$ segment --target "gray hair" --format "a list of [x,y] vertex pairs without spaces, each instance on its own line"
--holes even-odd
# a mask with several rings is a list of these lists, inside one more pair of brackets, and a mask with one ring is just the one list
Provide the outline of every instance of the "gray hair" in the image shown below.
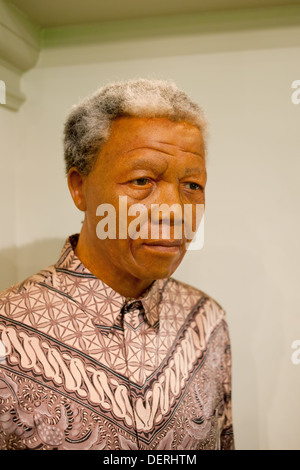
[[145,118],[167,118],[176,122],[185,121],[199,128],[205,139],[205,133],[207,124],[203,112],[199,106],[188,97],[186,93],[178,89],[176,85],[171,81],[139,79],[109,84],[101,88],[94,94],[79,104],[73,107],[66,121],[64,129],[64,154],[67,173],[74,165],[82,175],[86,175],[90,172],[103,145],[109,138],[111,126],[114,119],[127,116]]

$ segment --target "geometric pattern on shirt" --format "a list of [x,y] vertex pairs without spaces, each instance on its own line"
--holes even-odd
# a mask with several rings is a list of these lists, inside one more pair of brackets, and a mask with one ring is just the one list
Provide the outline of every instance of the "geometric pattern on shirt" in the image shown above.
[[[97,448],[161,448],[165,445],[178,448],[185,442],[186,448],[211,448],[215,446],[219,430],[225,428],[228,449],[232,444],[230,401],[230,356],[225,360],[230,349],[227,329],[223,310],[211,299],[196,289],[171,279],[158,281],[139,299],[125,299],[88,272],[74,254],[72,238],[67,242],[58,263],[30,278],[19,285],[9,289],[1,295],[2,332],[14,345],[8,366],[3,364],[2,383],[7,384],[1,392],[7,397],[2,419],[10,425],[13,410],[23,426],[15,429],[24,430],[27,446],[42,445],[67,448],[70,430],[78,436],[73,425],[63,426],[62,413],[76,414],[81,438],[70,441],[79,448],[79,440],[86,449],[94,442]],[[34,364],[34,353],[30,360],[22,350],[35,346],[40,362],[46,350],[48,355],[44,361],[52,364],[52,372],[41,381],[41,363]],[[70,368],[62,383],[54,369],[60,355],[61,364]],[[104,394],[100,402],[91,384],[97,377],[97,385],[111,395],[110,400]],[[177,433],[183,419],[190,430],[196,426],[195,430],[187,435]],[[18,409],[8,407],[9,399],[16,400],[9,390],[14,390],[19,398]],[[32,423],[27,407],[32,409],[33,396],[38,397]],[[198,352],[194,357],[191,347],[194,341]],[[62,393],[54,412],[53,403],[58,400],[57,393]],[[25,430],[26,426],[33,426],[36,432]],[[197,425],[202,429],[197,439]],[[57,422],[55,429],[49,421]],[[215,383],[215,389],[206,391]],[[48,431],[52,436],[52,440],[46,436]],[[157,408],[157,396],[161,402]],[[50,408],[54,414],[50,416]]]

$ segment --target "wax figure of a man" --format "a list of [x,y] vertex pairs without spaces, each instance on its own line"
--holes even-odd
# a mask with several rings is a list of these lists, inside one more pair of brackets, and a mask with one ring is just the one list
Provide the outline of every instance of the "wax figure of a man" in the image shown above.
[[[168,222],[163,210],[151,218],[151,207],[164,204],[178,208],[193,207],[191,225],[197,225],[196,207],[204,204],[206,177],[205,152],[205,121],[201,109],[171,82],[140,79],[107,85],[72,109],[65,125],[65,157],[69,188],[76,207],[85,214],[81,232],[67,239],[57,263],[3,292],[0,297],[0,334],[2,353],[0,365],[0,445],[2,449],[37,449],[160,450],[234,449],[231,413],[231,357],[227,323],[222,307],[208,295],[171,277],[185,255],[190,240],[183,229],[181,238],[175,236],[175,228],[184,227],[185,221],[178,211],[170,211]],[[145,217],[134,225],[136,203],[143,207]],[[111,207],[118,223],[105,220]],[[148,237],[137,236],[142,227],[147,229]],[[158,231],[155,238],[149,230],[153,225]],[[135,237],[130,232],[130,224],[135,227]],[[120,223],[120,201],[124,205]],[[169,235],[163,230],[167,224]]]

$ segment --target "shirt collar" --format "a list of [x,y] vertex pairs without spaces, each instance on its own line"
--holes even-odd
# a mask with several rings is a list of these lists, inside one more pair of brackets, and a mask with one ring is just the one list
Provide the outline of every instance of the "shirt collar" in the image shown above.
[[159,326],[159,313],[164,287],[168,280],[164,279],[155,281],[139,298],[129,298],[122,295],[117,292],[94,275],[85,267],[76,255],[74,251],[78,241],[79,234],[71,235],[66,241],[58,261],[55,266],[57,272],[60,273],[61,282],[65,291],[78,305],[82,309],[90,315],[94,324],[99,327],[101,331],[108,332],[113,328],[122,329],[121,318],[122,312],[126,311],[137,301],[141,301],[144,311],[145,319],[150,326],[156,330]]

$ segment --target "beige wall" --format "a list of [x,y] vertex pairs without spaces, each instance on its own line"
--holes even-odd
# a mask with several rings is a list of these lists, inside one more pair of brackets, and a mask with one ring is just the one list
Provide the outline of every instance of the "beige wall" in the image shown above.
[[[300,367],[291,363],[292,341],[300,339],[299,304],[299,195],[300,106],[291,103],[291,82],[299,77],[300,47],[290,45],[295,34],[300,34],[300,27],[254,31],[223,32],[192,36],[131,40],[73,47],[69,46],[43,49],[37,66],[23,76],[22,87],[27,99],[18,114],[0,109],[1,149],[2,184],[0,188],[1,232],[0,256],[1,260],[0,284],[2,288],[55,261],[65,238],[70,234],[80,230],[81,214],[75,209],[67,190],[62,155],[62,126],[69,108],[82,97],[109,81],[141,76],[173,79],[204,107],[210,120],[207,201],[205,225],[205,245],[202,251],[189,253],[174,276],[208,292],[225,308],[231,333],[233,356],[233,409],[237,449],[300,449],[299,399]],[[279,47],[280,40],[287,47]]]

